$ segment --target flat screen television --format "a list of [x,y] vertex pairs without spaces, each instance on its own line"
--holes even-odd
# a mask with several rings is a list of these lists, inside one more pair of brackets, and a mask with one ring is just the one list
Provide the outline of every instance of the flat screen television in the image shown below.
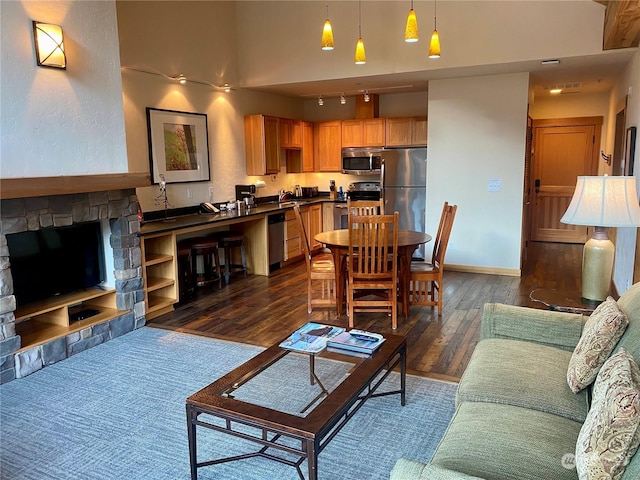
[[36,231],[28,231],[6,235],[8,245],[13,285],[17,306],[22,306],[40,300],[96,286],[105,280],[104,250],[100,222],[87,222],[65,227],[47,228]]

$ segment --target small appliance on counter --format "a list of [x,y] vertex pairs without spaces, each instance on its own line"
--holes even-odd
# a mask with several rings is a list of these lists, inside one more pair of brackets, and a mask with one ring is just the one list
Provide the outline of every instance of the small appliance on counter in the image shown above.
[[243,202],[245,207],[250,208],[255,205],[255,201],[256,185],[252,184],[247,185],[235,185],[236,201]]
[[301,190],[301,196],[305,198],[310,198],[317,197],[319,194],[319,190],[318,186],[312,186],[308,187],[302,187]]

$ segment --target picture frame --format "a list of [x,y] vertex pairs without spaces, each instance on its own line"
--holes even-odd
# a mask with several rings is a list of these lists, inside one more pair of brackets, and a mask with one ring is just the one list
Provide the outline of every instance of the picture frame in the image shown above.
[[169,183],[179,183],[209,181],[210,177],[208,134],[208,123],[206,114],[152,108],[146,107],[151,179],[153,184],[158,184],[162,181]]
[[627,128],[625,137],[624,158],[624,175],[629,176],[634,175],[634,161],[636,145],[636,132],[637,128],[634,126]]

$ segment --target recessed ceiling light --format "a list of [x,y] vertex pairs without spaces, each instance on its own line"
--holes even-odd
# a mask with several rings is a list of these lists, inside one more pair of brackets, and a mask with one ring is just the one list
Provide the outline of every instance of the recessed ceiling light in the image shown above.
[[542,60],[541,63],[543,65],[547,65],[558,64],[561,62],[557,59],[549,59],[545,60]]

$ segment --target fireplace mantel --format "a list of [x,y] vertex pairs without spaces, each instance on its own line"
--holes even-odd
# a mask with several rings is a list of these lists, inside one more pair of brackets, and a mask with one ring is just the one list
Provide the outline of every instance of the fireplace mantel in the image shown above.
[[67,176],[0,179],[0,199],[10,199],[81,193],[126,189],[147,186],[151,185],[149,172],[131,173],[96,175]]

